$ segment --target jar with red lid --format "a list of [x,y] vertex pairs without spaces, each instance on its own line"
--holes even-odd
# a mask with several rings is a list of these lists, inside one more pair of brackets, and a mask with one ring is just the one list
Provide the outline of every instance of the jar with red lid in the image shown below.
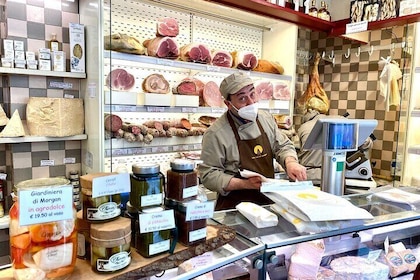
[[175,159],[170,163],[171,169],[167,171],[167,182],[166,186],[165,193],[166,198],[172,199],[178,201],[180,201],[196,199],[198,194],[198,177],[197,172],[194,168],[194,162],[190,160],[184,159]]

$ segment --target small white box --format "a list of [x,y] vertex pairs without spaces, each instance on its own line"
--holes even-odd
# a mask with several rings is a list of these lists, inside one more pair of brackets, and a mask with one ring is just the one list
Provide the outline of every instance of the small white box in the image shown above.
[[85,73],[85,47],[84,28],[84,24],[73,23],[69,23],[69,29],[70,51],[70,72],[80,72]]
[[258,103],[258,107],[262,109],[270,109],[270,100],[260,100]]
[[25,52],[21,50],[15,50],[15,60],[25,60]]
[[272,99],[271,101],[270,99],[270,108],[275,109],[289,109],[290,101],[288,100],[276,100]]
[[137,93],[133,92],[112,92],[112,96],[110,91],[105,91],[105,104],[110,105],[136,105],[137,103]]
[[15,68],[24,68],[22,69],[26,68],[26,60],[22,59],[24,60],[20,59],[15,59]]
[[198,107],[199,105],[199,96],[187,95],[185,95],[173,94],[174,102],[174,106],[179,107]]
[[35,52],[30,51],[26,51],[26,59],[29,60],[35,61],[36,60],[35,53]]
[[39,59],[39,70],[50,71],[51,71],[51,61],[49,60]]
[[40,48],[38,51],[38,59],[46,60],[50,60],[51,58],[51,53],[49,49],[45,48]]
[[38,61],[36,60],[27,60],[27,69],[35,70],[38,69]]
[[13,52],[14,48],[13,40],[8,39],[4,39],[3,42],[3,47],[5,51],[8,50],[12,50]]
[[9,58],[1,58],[2,63],[2,67],[11,68],[15,67],[14,66],[14,62],[13,59]]
[[66,57],[65,52],[61,51],[53,51],[52,54],[52,70],[55,71],[60,71],[65,72],[66,70]]
[[23,41],[15,40],[14,41],[14,50],[17,51],[24,51],[24,43]]
[[166,94],[146,93],[139,93],[137,97],[137,105],[154,106],[162,106],[167,107],[171,106],[172,94]]

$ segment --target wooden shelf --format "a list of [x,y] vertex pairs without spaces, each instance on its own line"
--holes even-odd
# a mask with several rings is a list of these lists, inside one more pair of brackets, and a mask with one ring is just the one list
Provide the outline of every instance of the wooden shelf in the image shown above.
[[207,1],[216,3],[250,12],[269,17],[297,24],[297,25],[308,28],[312,30],[319,31],[323,31],[328,33],[332,30],[335,25],[334,23],[322,20],[294,10],[276,5],[268,2],[264,0],[205,0]]

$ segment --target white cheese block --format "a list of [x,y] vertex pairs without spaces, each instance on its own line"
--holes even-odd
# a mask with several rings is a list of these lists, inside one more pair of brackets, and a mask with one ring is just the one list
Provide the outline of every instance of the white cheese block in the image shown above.
[[58,268],[63,267],[70,265],[72,261],[73,249],[73,244],[71,243],[64,244],[52,247],[48,247],[40,251],[33,255],[33,259],[37,267],[45,271],[53,270]]
[[5,127],[0,134],[0,137],[17,137],[24,136],[25,134],[24,129],[18,110],[16,109],[12,116]]
[[27,124],[30,135],[39,136],[62,137],[83,134],[84,130],[84,115],[83,100],[76,98],[54,98],[30,97],[26,108]]
[[0,104],[0,126],[4,126],[8,123],[9,119],[6,115],[2,106]]
[[368,280],[387,280],[389,272],[389,267],[383,264],[376,261],[371,261],[366,258],[353,256],[345,256],[347,257],[342,257],[332,260],[330,264],[331,269],[336,273],[337,279]]

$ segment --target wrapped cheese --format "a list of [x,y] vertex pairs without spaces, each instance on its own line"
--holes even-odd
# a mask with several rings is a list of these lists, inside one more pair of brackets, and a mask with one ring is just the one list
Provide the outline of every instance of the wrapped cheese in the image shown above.
[[30,135],[42,136],[61,137],[83,134],[84,130],[84,115],[83,100],[76,98],[54,98],[34,97],[30,97],[26,109],[27,123]]
[[275,214],[256,204],[249,202],[240,202],[236,207],[237,210],[249,220],[252,224],[258,228],[261,228],[275,226],[278,224],[278,218]]

